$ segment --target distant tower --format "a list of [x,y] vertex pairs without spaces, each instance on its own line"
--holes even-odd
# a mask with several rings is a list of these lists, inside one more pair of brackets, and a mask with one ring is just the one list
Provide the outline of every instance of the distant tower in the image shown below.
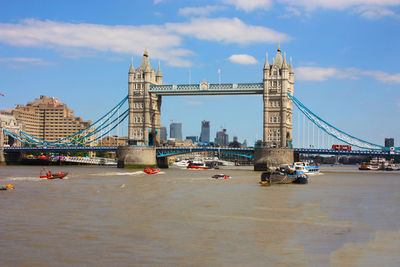
[[293,96],[294,82],[294,73],[291,59],[289,66],[286,61],[286,55],[282,58],[281,50],[279,45],[274,59],[272,65],[269,65],[267,54],[266,57],[263,72],[264,93],[263,98],[264,102],[263,139],[267,146],[268,147],[292,147],[292,124],[293,104],[287,95],[288,92]]
[[147,50],[146,50],[143,55],[142,61],[136,71],[133,66],[133,59],[132,59],[129,71],[129,78],[128,85],[129,91],[128,95],[129,105],[129,122],[128,141],[130,145],[158,145],[160,141],[160,133],[159,135],[160,122],[161,96],[152,95],[148,92],[151,84],[162,84],[162,75],[159,63],[157,74],[151,66]]
[[182,123],[171,123],[170,126],[170,138],[174,138],[177,139],[182,140]]
[[200,142],[205,143],[209,143],[210,141],[210,121],[202,121],[201,131],[200,138]]

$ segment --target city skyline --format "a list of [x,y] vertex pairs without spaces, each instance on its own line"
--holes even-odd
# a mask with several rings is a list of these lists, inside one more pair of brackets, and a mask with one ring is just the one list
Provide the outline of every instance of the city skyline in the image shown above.
[[[199,83],[204,80],[213,83],[261,82],[265,52],[272,58],[280,41],[282,51],[293,59],[295,77],[294,94],[311,110],[338,128],[362,139],[382,145],[385,137],[392,137],[398,147],[400,127],[396,122],[400,109],[400,73],[398,66],[400,56],[397,50],[399,43],[399,1],[375,3],[371,6],[370,1],[344,2],[333,4],[328,1],[319,1],[312,4],[302,1],[170,1],[116,1],[111,4],[92,1],[42,1],[38,3],[18,1],[0,1],[0,94],[0,109],[14,108],[16,104],[23,104],[41,95],[58,97],[85,120],[95,120],[127,94],[127,78],[131,57],[136,68],[139,64],[144,50],[148,49],[152,66],[156,67],[159,60],[163,74],[163,84]],[[262,98],[258,96],[206,96],[202,97],[164,97],[161,109],[161,124],[172,120],[184,123],[184,136],[199,135],[198,121],[206,120],[230,130],[230,134],[247,140],[249,144],[262,137]]]

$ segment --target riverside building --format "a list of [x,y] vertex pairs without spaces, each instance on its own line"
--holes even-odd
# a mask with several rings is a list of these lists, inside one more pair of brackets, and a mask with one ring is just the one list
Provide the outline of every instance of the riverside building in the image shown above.
[[[72,135],[79,131],[84,129],[91,125],[92,121],[83,121],[82,118],[74,116],[74,112],[70,109],[58,99],[54,97],[48,97],[41,95],[39,99],[36,98],[33,102],[29,102],[25,105],[17,105],[12,114],[15,116],[16,120],[22,123],[23,131],[38,138],[48,141],[53,142]],[[96,138],[96,134],[90,137],[90,141]],[[95,145],[91,143],[90,145]]]

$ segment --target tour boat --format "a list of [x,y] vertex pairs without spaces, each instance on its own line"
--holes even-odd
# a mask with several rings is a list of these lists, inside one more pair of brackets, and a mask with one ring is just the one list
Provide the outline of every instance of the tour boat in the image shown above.
[[212,178],[219,179],[227,179],[231,178],[231,177],[225,174],[215,174],[217,175],[213,175]]
[[398,170],[399,168],[399,166],[395,164],[391,161],[389,161],[382,157],[374,157],[368,162],[362,162],[359,168],[359,170]]
[[187,167],[189,169],[210,169],[210,167],[207,167],[205,163],[206,162],[193,161],[189,161],[189,163]]
[[147,168],[144,168],[144,172],[148,174],[155,174],[160,172],[160,169],[159,168],[155,169],[149,167],[145,167]]
[[[43,171],[40,172],[40,174],[39,178],[56,179],[63,179],[66,175],[67,177],[68,172],[61,172],[53,173],[50,171],[46,172],[44,168]],[[44,171],[44,175],[43,173]]]
[[320,171],[319,166],[318,166],[315,164],[311,164],[308,162],[294,162],[292,166],[295,170],[301,171],[308,175],[318,174]]

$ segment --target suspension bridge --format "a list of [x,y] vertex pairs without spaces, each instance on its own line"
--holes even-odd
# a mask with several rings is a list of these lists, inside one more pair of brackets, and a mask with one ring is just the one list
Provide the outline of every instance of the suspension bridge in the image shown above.
[[[239,83],[211,84],[204,81],[199,84],[163,85],[161,70],[159,64],[157,72],[151,67],[146,50],[139,67],[135,70],[132,61],[129,69],[128,94],[120,101],[96,121],[80,131],[55,141],[48,141],[21,130],[17,132],[5,128],[1,129],[8,137],[19,141],[22,146],[18,147],[6,147],[2,149],[7,153],[17,153],[34,151],[49,152],[92,151],[118,151],[118,160],[122,166],[131,166],[154,165],[157,158],[157,163],[165,166],[166,158],[174,155],[206,151],[255,159],[255,171],[257,165],[263,166],[260,170],[272,162],[288,163],[293,160],[293,153],[328,155],[343,155],[388,156],[400,154],[400,147],[385,147],[354,136],[332,125],[305,106],[301,101],[294,96],[294,70],[291,63],[286,63],[286,55],[282,56],[279,47],[271,65],[266,57],[263,72],[263,83]],[[263,96],[263,140],[253,148],[186,147],[160,147],[160,134],[161,96],[186,95],[245,95],[257,94]],[[102,146],[101,139],[114,133],[128,123],[128,146],[123,147],[109,146]],[[333,144],[345,144],[352,147],[346,151],[331,149]]]
[[[400,155],[400,147],[391,148],[372,143],[350,135],[328,123],[302,104],[296,97],[289,94],[288,95],[297,108],[298,115],[302,115],[303,119],[299,116],[295,124],[299,124],[301,129],[297,130],[298,134],[302,132],[306,133],[302,141],[295,141],[294,144],[304,144],[304,147],[294,147],[295,153],[307,154],[330,155],[350,155],[381,156]],[[105,146],[97,145],[99,140],[107,136],[124,122],[128,116],[128,108],[124,107],[128,97],[124,97],[120,102],[92,124],[86,128],[74,134],[56,141],[50,142],[36,137],[21,130],[17,133],[11,132],[4,128],[3,131],[12,138],[19,141],[24,146],[4,147],[4,152],[53,152],[98,151],[115,151],[119,148],[116,146]],[[165,157],[182,154],[206,151],[216,152],[220,154],[230,154],[250,158],[254,158],[254,148],[236,148],[206,147],[157,147],[157,157]],[[337,144],[344,143],[352,146],[353,150],[339,150],[331,149],[332,144]],[[310,128],[306,124],[300,125],[306,118],[312,125],[312,133],[310,133]],[[90,146],[93,142],[96,146]]]

